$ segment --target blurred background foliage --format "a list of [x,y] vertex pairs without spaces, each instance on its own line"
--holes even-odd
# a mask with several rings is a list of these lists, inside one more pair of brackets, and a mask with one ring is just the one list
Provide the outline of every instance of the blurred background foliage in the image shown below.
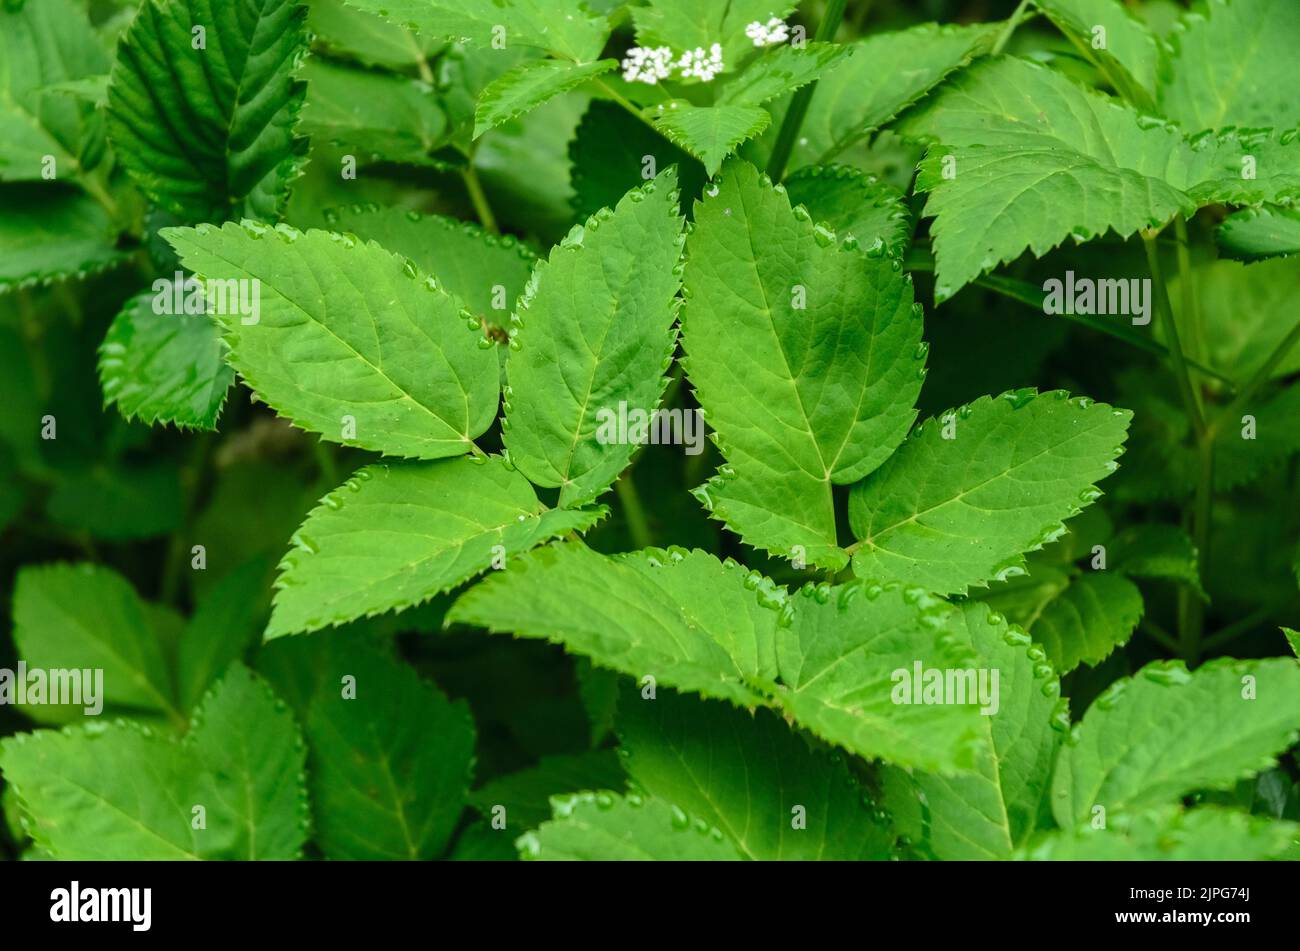
[[[17,664],[9,614],[15,577],[23,565],[86,560],[113,567],[155,608],[160,627],[176,627],[210,597],[238,600],[251,654],[269,608],[275,564],[310,507],[367,457],[294,430],[236,386],[213,433],[131,422],[106,403],[97,371],[98,349],[114,316],[142,286],[177,269],[169,251],[145,237],[163,223],[103,153],[95,173],[114,231],[114,252],[82,279],[0,291],[0,631],[0,668]],[[307,0],[315,43],[302,74],[309,84],[302,125],[311,142],[307,171],[294,187],[286,219],[299,228],[328,226],[330,209],[372,202],[471,220],[479,217],[473,189],[480,187],[500,229],[543,254],[576,221],[636,185],[646,128],[609,103],[571,92],[471,143],[469,133],[478,92],[521,57],[414,40],[395,27],[375,28],[337,0]],[[930,370],[920,401],[923,418],[985,394],[1026,386],[1067,389],[1137,411],[1128,451],[1101,504],[1115,526],[1154,520],[1178,524],[1189,489],[1179,481],[1174,384],[1153,356],[1086,327],[1058,320],[977,282],[936,308],[929,275],[922,266],[914,271],[926,318]],[[422,607],[313,637],[370,636],[387,645],[473,710],[478,732],[477,784],[557,755],[607,749],[616,687],[611,677],[549,645],[441,628],[447,596]],[[1300,534],[1295,447],[1219,496],[1208,577],[1207,655],[1270,656],[1286,651],[1276,624],[1297,616],[1294,539]],[[711,445],[697,457],[670,446],[646,446],[631,469],[642,510],[630,513],[619,495],[609,499],[614,515],[587,536],[592,547],[612,553],[650,543],[683,545],[737,557],[780,581],[795,581],[791,568],[746,548],[709,518],[686,490],[703,482],[721,461]],[[930,21],[966,23],[1006,18],[1014,0],[852,0],[838,40]],[[1015,263],[1003,272],[1032,288],[1065,270],[1145,277],[1142,243],[1103,239]],[[1077,716],[1101,688],[1169,650],[1141,631],[1097,668],[1080,667],[1065,684]],[[844,150],[835,161],[863,168],[907,192],[920,151],[886,131]],[[1090,65],[1047,23],[1036,19],[1014,34],[1011,52],[1056,63],[1086,82],[1099,83]],[[130,0],[86,0],[96,30],[108,50],[134,13]],[[1176,592],[1171,583],[1144,585],[1149,623],[1171,626]],[[1295,266],[1287,263],[1272,277],[1270,308],[1300,305]],[[1180,4],[1151,0],[1131,8],[1161,34],[1171,29]],[[1207,310],[1207,320],[1229,320],[1242,278],[1223,265],[1222,308]],[[19,190],[41,187],[52,201],[63,185],[0,185],[0,215],[25,201]],[[0,736],[32,728],[32,722],[12,707],[0,707]],[[1214,216],[1207,211],[1191,223],[1195,248],[1209,248]],[[687,191],[703,187],[703,170],[685,154],[678,155]],[[11,818],[0,830],[0,854],[16,858],[21,846]],[[339,158],[356,152],[362,165],[356,181],[339,178]],[[825,3],[808,0],[792,21],[815,26]],[[741,153],[761,162],[779,122]],[[926,226],[914,200],[915,250],[927,248]],[[617,53],[632,40],[626,15],[609,48]],[[191,570],[191,546],[207,548],[206,570]],[[689,386],[672,388],[674,406],[692,406]],[[56,418],[57,439],[40,438],[45,416]],[[103,124],[102,108],[89,108],[86,121]],[[594,0],[593,7],[613,11],[615,0]],[[103,152],[102,129],[88,137]]]

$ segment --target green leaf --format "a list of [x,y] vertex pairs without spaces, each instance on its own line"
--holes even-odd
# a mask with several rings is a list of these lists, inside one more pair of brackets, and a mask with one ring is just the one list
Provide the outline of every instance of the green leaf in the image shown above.
[[1216,230],[1216,240],[1221,253],[1228,257],[1248,262],[1273,257],[1293,255],[1300,251],[1300,211],[1273,205],[1266,205],[1260,208],[1247,208],[1228,216]]
[[[1206,362],[1236,380],[1247,381],[1260,369],[1300,319],[1300,260],[1278,259],[1248,265],[1224,260],[1208,262],[1194,270],[1193,282],[1203,316]],[[1300,371],[1300,347],[1293,347],[1273,369],[1271,377],[1282,377]],[[1171,279],[1170,293],[1174,301],[1182,298],[1182,276]]]
[[0,181],[34,181],[46,178],[45,156],[55,158],[55,172],[61,179],[79,171],[93,140],[96,119],[90,107],[74,98],[57,93],[47,87],[108,72],[109,60],[90,24],[83,5],[64,0],[39,0],[23,4],[7,4],[0,8]]
[[468,329],[465,313],[455,299],[423,278],[419,268],[373,243],[359,243],[350,237],[314,230],[303,233],[282,225],[273,230],[250,223],[167,230],[163,232],[187,268],[203,279],[251,281],[261,300],[256,320],[219,306],[215,315],[230,351],[228,361],[266,403],[300,427],[332,441],[401,456],[435,459],[471,451],[474,439],[491,425],[497,409],[499,380],[496,355],[479,344],[486,339],[476,317]]
[[[1131,637],[1143,615],[1144,602],[1140,592],[1131,581],[1112,572],[1086,571],[1076,575],[1052,597],[1040,605],[1032,616],[1023,620],[1013,613],[1013,619],[1025,625],[1035,640],[1046,650],[1048,659],[1062,674],[1072,671],[1081,663],[1096,666]],[[988,599],[992,605],[1002,607],[995,590]]]
[[[1069,399],[1064,391],[1039,394],[1025,389],[979,400],[917,429],[881,468],[853,488],[849,503],[850,525],[859,540],[852,564],[858,577],[902,580],[944,594],[961,593],[994,579],[1001,580],[1024,571],[1023,555],[1060,536],[1063,522],[1101,495],[1093,484],[1117,469],[1131,413],[1082,398]],[[947,426],[955,438],[944,437]]]
[[117,230],[112,220],[100,204],[77,190],[55,185],[0,184],[0,296],[11,290],[45,285],[98,273],[123,261],[125,256],[116,248]]
[[[1120,237],[1166,224],[1175,214],[1190,214],[1202,203],[1275,201],[1300,192],[1300,179],[1295,172],[1296,141],[1285,136],[1227,133],[1190,142],[1176,128],[1140,114],[1045,67],[1004,56],[974,65],[900,125],[902,134],[933,143],[917,178],[917,190],[929,192],[925,214],[936,218],[933,230],[938,272],[936,295],[941,301],[984,272],[1029,250],[1039,257],[1068,238],[1083,242],[1113,230]],[[1246,155],[1256,163],[1259,173],[1244,176]]]
[[[963,645],[978,655],[982,666],[998,673],[998,711],[978,719],[986,741],[976,761],[975,773],[950,778],[922,772],[899,778],[909,798],[921,794],[928,820],[924,843],[935,857],[946,860],[982,860],[1006,858],[1033,833],[1046,800],[1061,729],[1069,728],[1068,705],[1060,696],[1060,679],[1029,638],[983,604],[963,604],[955,629]],[[894,812],[907,807],[887,799],[885,805]]]
[[882,245],[886,253],[896,257],[904,254],[911,239],[912,223],[901,191],[871,175],[849,166],[807,166],[791,174],[784,183],[792,204],[803,205],[817,222],[825,224],[841,238],[853,237],[862,245],[872,249]]
[[323,48],[331,55],[349,58],[366,65],[396,70],[412,67],[434,56],[441,46],[441,40],[418,37],[403,27],[366,12],[345,5],[343,0],[310,0],[307,26],[314,37],[313,48]]
[[484,460],[464,458],[427,463],[368,466],[322,500],[295,535],[295,548],[282,560],[274,611],[266,633],[268,639],[414,606],[454,587],[482,571],[551,538],[587,529],[604,514],[603,510],[546,510],[523,477],[495,456]]
[[176,656],[178,694],[181,710],[190,711],[199,702],[217,677],[251,645],[264,619],[264,585],[270,565],[268,558],[251,559],[223,576],[200,600],[181,634]]
[[918,662],[937,668],[957,667],[969,657],[951,648],[952,635],[942,632],[953,609],[920,591],[855,583],[837,589],[808,587],[797,601],[756,572],[747,573],[735,562],[722,563],[702,552],[648,550],[616,557],[603,556],[574,544],[536,549],[459,597],[447,620],[552,641],[601,665],[633,676],[643,688],[655,683],[749,707],[771,705],[826,740],[859,754],[947,772],[972,766],[974,706],[894,703],[894,675]]
[[493,819],[493,809],[504,807],[504,829],[493,831],[516,832],[537,827],[551,817],[550,796],[594,789],[621,789],[625,784],[623,770],[613,750],[592,750],[581,753],[541,757],[536,766],[498,777],[472,793],[469,802],[487,819]]
[[[108,112],[109,134],[121,163],[149,199],[189,221],[216,221],[244,217],[275,220],[284,202],[289,184],[300,172],[307,143],[294,135],[305,86],[295,79],[295,70],[306,49],[304,22],[308,11],[291,0],[241,0],[237,3],[215,3],[210,0],[147,0],[120,43],[109,89]],[[195,49],[195,26],[205,27],[203,48]]]
[[745,27],[756,20],[765,24],[772,18],[786,18],[798,4],[789,0],[730,0],[726,3],[701,4],[692,0],[652,0],[648,4],[631,8],[638,46],[669,46],[675,53],[700,48],[707,50],[715,43],[722,44],[724,68],[733,71],[745,57],[755,53],[752,41],[745,33]]
[[[812,748],[773,713],[762,709],[752,715],[728,705],[663,691],[650,701],[632,685],[622,693],[617,727],[629,777],[641,790],[680,808],[722,831],[745,858],[757,860],[854,860],[887,858],[890,837],[842,759]],[[796,827],[792,819],[801,813],[806,825]]]
[[353,156],[359,165],[388,161],[416,165],[437,166],[431,154],[447,144],[449,129],[448,118],[429,83],[401,76],[350,68],[312,58],[301,70],[308,91],[301,115],[301,128],[317,143],[328,142],[337,154],[330,154],[329,161],[338,175],[344,154]]
[[808,164],[825,164],[850,145],[883,126],[948,76],[985,52],[1002,25],[998,24],[942,25],[927,23],[903,31],[872,34],[856,42],[853,58],[839,64],[820,79],[801,130],[800,142],[796,145],[792,167]]
[[1209,0],[1207,16],[1199,12],[1187,14],[1181,28],[1172,34],[1173,58],[1158,95],[1162,112],[1190,132],[1234,126],[1249,128],[1290,128],[1300,125],[1300,106],[1288,90],[1293,83],[1293,56],[1300,39],[1300,8],[1287,0]]
[[475,118],[474,139],[487,131],[536,108],[549,100],[617,67],[617,60],[603,60],[581,65],[549,59],[522,63],[491,83],[483,92],[479,100]]
[[475,739],[474,722],[464,701],[454,703],[405,664],[391,660],[360,641],[348,654],[343,676],[354,678],[355,696],[346,695],[339,677],[324,681],[305,721],[312,768],[311,791],[319,845],[328,858],[347,860],[429,860],[444,854],[463,810],[473,768]]
[[[146,607],[128,581],[109,568],[85,564],[56,564],[24,567],[17,576],[13,598],[14,642],[19,656],[32,669],[102,670],[102,701],[106,707],[117,711],[165,714],[183,722],[162,646],[146,615]],[[44,708],[27,706],[28,712],[39,717]]]
[[[234,665],[197,710],[190,733],[179,742],[125,721],[93,729],[36,732],[0,740],[0,766],[31,820],[30,830],[37,844],[56,858],[77,860],[292,859],[300,857],[307,825],[304,745],[290,713],[278,704],[266,685],[240,665]],[[194,829],[195,806],[203,806],[206,828]]]
[[915,668],[944,671],[975,667],[976,659],[954,628],[961,622],[952,606],[915,588],[854,582],[834,588],[806,585],[792,604],[793,621],[777,630],[777,656],[782,689],[775,696],[781,711],[821,738],[861,756],[945,774],[971,770],[977,763],[983,739],[976,697],[931,704],[902,687],[911,684]]
[[234,380],[234,372],[225,364],[218,326],[205,314],[172,313],[157,305],[161,301],[170,306],[175,284],[165,279],[155,283],[155,292],[140,294],[128,301],[112,323],[99,350],[99,374],[107,406],[115,404],[126,419],[138,418],[151,425],[160,422],[214,431],[228,391]]
[[1102,75],[1117,92],[1130,97],[1142,108],[1152,109],[1161,61],[1161,51],[1155,35],[1119,0],[1036,0],[1035,5],[1069,38],[1085,57],[1097,65]]
[[344,0],[349,5],[407,27],[426,37],[463,42],[494,50],[514,46],[526,46],[554,52],[579,62],[591,61],[598,55],[609,34],[610,26],[606,18],[592,14],[582,0]]
[[779,46],[763,54],[739,74],[728,80],[719,101],[725,104],[748,106],[759,106],[818,79],[826,71],[837,66],[854,53],[855,47],[832,43],[812,42],[801,47]]
[[475,315],[504,322],[525,287],[537,257],[528,247],[510,235],[491,235],[475,224],[440,215],[423,215],[417,212],[372,204],[346,206],[324,211],[324,217],[332,229],[380,244],[386,249],[413,260],[420,269],[434,278],[442,288],[461,300]]
[[705,169],[710,176],[715,174],[729,155],[743,142],[762,132],[771,123],[771,113],[758,106],[723,104],[705,107],[698,107],[674,102],[671,109],[656,117],[654,126],[671,141],[704,163]]
[[1148,579],[1165,579],[1188,585],[1197,590],[1201,590],[1197,551],[1191,539],[1181,527],[1165,524],[1146,524],[1130,527],[1119,533],[1109,545],[1109,567],[1127,576]]
[[633,423],[643,413],[648,424],[666,386],[665,373],[676,345],[673,325],[683,243],[674,172],[666,169],[659,178],[626,195],[613,212],[604,210],[571,232],[545,262],[539,263],[511,321],[512,353],[509,361],[504,442],[514,465],[536,485],[560,488],[559,505],[570,507],[587,503],[605,491],[627,465],[636,446]]
[[676,807],[652,798],[586,792],[553,799],[555,819],[520,838],[518,845],[522,858],[543,861],[733,861],[742,859],[735,846],[716,830],[697,827],[687,815]]
[[[680,190],[685,202],[690,203],[703,192],[707,176],[701,163],[618,105],[605,100],[593,99],[576,130],[569,147],[574,212],[582,220],[605,207],[614,207],[630,189],[642,185],[646,175],[675,166],[680,179]],[[647,156],[653,161],[653,168],[647,168]]]
[[1283,626],[1281,629],[1293,653],[1300,659],[1300,632]]
[[869,256],[815,225],[751,166],[736,161],[715,184],[717,192],[697,207],[695,228],[688,243],[683,331],[687,373],[729,467],[696,492],[706,506],[749,544],[789,558],[802,552],[807,563],[838,569],[847,561],[836,540],[832,485],[854,482],[882,464],[902,439],[915,416],[914,403],[921,386],[920,309],[914,304],[910,280],[883,255]]
[[1053,782],[1052,810],[1060,826],[1068,828],[1091,817],[1094,806],[1103,806],[1108,817],[1166,804],[1196,789],[1223,789],[1274,764],[1276,756],[1295,742],[1300,722],[1300,665],[1286,658],[1242,661],[1225,658],[1209,662],[1190,674],[1181,662],[1150,663],[1133,677],[1115,682],[1088,710],[1070,743],[1062,748]]
[[1058,830],[1042,835],[1021,851],[1017,858],[1040,861],[1258,861],[1281,857],[1300,833],[1300,824],[1267,819],[1209,805],[1185,811],[1171,806],[1107,820],[1105,829],[1094,829],[1088,822],[1070,830]]
[[657,683],[752,707],[763,702],[762,690],[774,679],[776,612],[762,605],[747,585],[745,571],[736,563],[723,564],[704,552],[663,552],[652,550],[615,557],[602,556],[578,544],[539,548],[492,575],[460,597],[447,615],[449,622],[468,623],[522,637],[549,639],[602,665],[640,679],[649,674]]

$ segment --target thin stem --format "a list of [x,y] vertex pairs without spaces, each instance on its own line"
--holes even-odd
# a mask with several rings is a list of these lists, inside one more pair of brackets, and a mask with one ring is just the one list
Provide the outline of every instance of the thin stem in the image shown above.
[[653,541],[645,511],[629,471],[615,482],[616,493],[623,508],[624,514],[634,546],[638,549],[652,548]]
[[1013,12],[990,52],[990,56],[997,56],[1002,52],[1022,20],[1029,4],[1029,0],[1021,0]]
[[647,117],[642,110],[616,90],[601,79],[596,79],[592,82],[603,91],[608,97],[658,134],[663,135],[655,125],[654,122]]
[[[767,174],[775,182],[780,182],[783,178],[795,144],[817,85],[815,81],[796,91],[783,120],[768,163]],[[829,42],[834,38],[842,20],[847,0],[830,0],[814,37],[815,40]]]
[[462,176],[468,193],[477,215],[484,230],[491,234],[499,233],[497,222],[488,201],[471,156],[462,170]]
[[1190,332],[1190,353],[1198,357],[1203,355],[1204,328],[1201,314],[1197,284],[1193,277],[1190,255],[1190,245],[1186,220],[1180,215],[1174,221],[1177,257],[1180,279],[1182,315]]
[[1173,370],[1185,408],[1191,420],[1198,440],[1205,438],[1206,424],[1190,378],[1188,366],[1160,264],[1157,245],[1154,236],[1143,235],[1143,240],[1157,303],[1169,340],[1168,348]]
[[1276,603],[1259,608],[1246,617],[1226,626],[1204,641],[1204,651],[1215,650],[1239,636],[1249,632],[1270,618],[1286,609],[1294,603],[1294,599]]
[[1176,655],[1181,655],[1181,648],[1174,638],[1159,625],[1149,619],[1144,619],[1140,627],[1154,640]]
[[[1202,576],[1208,563],[1210,522],[1212,517],[1214,453],[1213,435],[1208,430],[1197,395],[1192,385],[1187,363],[1160,264],[1158,250],[1154,236],[1144,234],[1143,238],[1158,309],[1168,334],[1171,363],[1185,409],[1192,423],[1197,448],[1198,474],[1191,520],[1193,541],[1196,546]],[[1204,617],[1204,605],[1197,591],[1188,585],[1181,590],[1179,600],[1179,630],[1180,652],[1189,663],[1194,663],[1200,654],[1200,641]],[[1189,273],[1183,276],[1184,283],[1191,277]]]

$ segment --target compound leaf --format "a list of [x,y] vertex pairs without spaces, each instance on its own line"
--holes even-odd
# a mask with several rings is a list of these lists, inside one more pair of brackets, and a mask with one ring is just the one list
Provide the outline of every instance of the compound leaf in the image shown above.
[[[681,221],[677,214],[676,174],[669,168],[653,181],[626,195],[612,212],[604,210],[576,229],[537,268],[516,310],[511,335],[504,440],[515,466],[537,485],[560,488],[561,506],[584,504],[601,494],[626,466],[637,444],[632,424],[643,414],[648,421],[667,384],[665,373],[675,348],[674,301],[680,285]],[[619,433],[626,418],[628,433]]]
[[915,416],[914,403],[921,385],[924,349],[920,347],[921,322],[909,279],[884,255],[868,256],[792,209],[789,198],[766,182],[753,167],[736,161],[716,183],[716,192],[697,207],[696,226],[688,242],[683,329],[687,373],[730,467],[696,492],[706,506],[749,544],[789,557],[803,551],[807,562],[838,569],[847,560],[836,544],[832,485],[855,482],[881,464],[899,444]]
[[273,614],[266,636],[273,638],[414,606],[543,541],[590,527],[604,514],[602,510],[548,510],[538,500],[524,477],[495,457],[365,467],[321,501],[295,535],[296,547],[283,559]]
[[1108,817],[1170,803],[1196,789],[1228,789],[1240,779],[1272,766],[1277,755],[1294,743],[1300,726],[1300,664],[1283,658],[1243,661],[1225,658],[1208,662],[1190,674],[1181,662],[1158,662],[1147,665],[1133,677],[1115,682],[1088,710],[1070,743],[1062,748],[1053,782],[1052,812],[1064,829],[1091,818],[1095,806],[1103,807]]
[[[1061,536],[1063,522],[1101,495],[1093,484],[1115,470],[1132,413],[1082,398],[1069,399],[1063,391],[1039,394],[1024,389],[980,400],[919,428],[882,467],[852,489],[849,504],[850,525],[859,541],[852,562],[858,577],[902,580],[943,594],[964,593],[971,587],[1024,572],[1023,554]],[[944,437],[948,425],[955,438]]]
[[[303,233],[282,225],[273,229],[246,221],[244,227],[230,222],[220,228],[165,229],[164,234],[189,270],[229,288],[236,281],[241,293],[227,292],[226,306],[215,307],[231,363],[261,399],[302,428],[333,441],[400,456],[434,458],[464,454],[493,421],[498,403],[499,368],[477,317],[471,319],[455,299],[423,277],[418,267],[372,243],[359,243],[350,237],[314,230]],[[237,297],[259,302],[251,315],[229,305]]]
[[108,130],[120,161],[146,196],[187,221],[220,221],[248,217],[275,220],[284,202],[289,184],[300,173],[306,143],[294,135],[305,88],[294,73],[306,51],[305,8],[290,0],[147,0],[121,40],[108,94]]

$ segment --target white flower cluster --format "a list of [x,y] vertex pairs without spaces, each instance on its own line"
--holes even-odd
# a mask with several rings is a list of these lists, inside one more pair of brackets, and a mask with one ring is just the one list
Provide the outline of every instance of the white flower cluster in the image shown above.
[[761,47],[785,42],[789,37],[789,30],[787,24],[779,18],[773,17],[765,25],[760,21],[751,22],[745,29],[746,36],[752,40],[754,46]]
[[671,75],[672,65],[672,50],[667,47],[647,48],[633,47],[628,50],[626,56],[621,62],[624,80],[628,82],[642,82],[653,85]]
[[713,43],[707,53],[703,48],[698,47],[694,50],[684,52],[677,63],[677,67],[681,72],[684,79],[694,76],[705,82],[711,81],[715,76],[723,70],[722,49],[721,44]]

